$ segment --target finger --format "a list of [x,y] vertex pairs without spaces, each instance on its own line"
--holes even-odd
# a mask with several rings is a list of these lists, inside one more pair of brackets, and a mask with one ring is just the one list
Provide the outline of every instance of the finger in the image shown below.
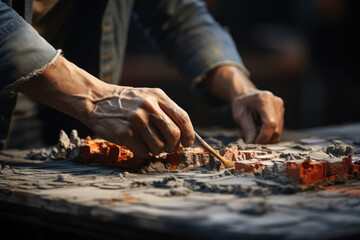
[[184,147],[190,147],[194,142],[195,138],[194,129],[189,117],[187,113],[168,97],[165,93],[161,92],[159,92],[159,96],[163,101],[159,102],[159,106],[174,123],[180,128],[181,132],[181,142]]
[[152,153],[156,155],[164,150],[167,152],[173,152],[177,150],[179,146],[181,135],[181,130],[177,126],[163,111],[160,107],[158,103],[162,101],[157,95],[155,90],[152,89],[151,95],[147,97],[142,100],[142,107],[135,110],[131,112],[131,116],[129,118],[133,130],[138,133],[142,136],[146,144]]
[[[131,128],[128,123],[124,123],[122,127],[119,124],[114,133],[117,139],[116,140],[118,143],[122,143],[132,151],[137,158],[143,158],[148,155],[150,151],[142,136],[144,129],[148,125],[147,114],[142,110],[138,110],[133,114]],[[117,119],[118,124],[122,120]]]
[[149,150],[146,143],[144,141],[141,136],[137,135],[138,136],[133,136],[133,137],[128,139],[126,145],[133,153],[134,154],[134,158],[144,158],[148,156],[150,151]]
[[141,131],[141,135],[148,148],[153,155],[157,155],[161,153],[164,150],[165,144],[163,140],[160,139],[162,138],[161,136],[158,132],[156,128],[150,123],[148,125],[144,126],[144,127]]
[[279,114],[279,122],[280,122],[279,126],[279,130],[280,136],[283,130],[284,124],[284,116],[285,110],[283,98],[282,100],[280,97],[276,97],[275,99],[277,106],[277,111]]
[[279,97],[275,97],[274,103],[275,102],[276,113],[278,117],[279,126],[276,129],[270,141],[272,143],[276,143],[280,142],[280,139],[284,124],[284,110],[285,112],[284,105],[284,101]]
[[247,112],[241,113],[235,117],[235,122],[240,125],[241,128],[245,139],[246,143],[253,143],[255,140],[257,133],[257,128],[255,124],[254,120],[250,112],[249,111]]
[[273,95],[272,93],[268,93],[263,95],[264,96],[260,104],[256,105],[258,106],[257,112],[260,116],[261,122],[261,126],[259,134],[256,139],[255,143],[262,144],[269,143],[275,131],[278,126],[278,120],[274,106],[274,100]]
[[165,142],[164,150],[167,152],[172,152],[176,151],[179,147],[181,138],[181,131],[177,125],[159,108],[160,109],[155,109],[153,110],[154,112],[150,114],[150,120],[151,122],[161,134],[161,138],[163,138]]
[[185,147],[189,147],[193,145],[195,139],[194,130],[193,126],[188,115],[184,110],[179,107],[175,106],[169,108],[165,108],[164,110],[181,130],[181,144]]
[[272,144],[280,142],[280,132],[277,130],[276,130],[273,135],[269,142],[269,143],[273,143]]
[[276,123],[273,120],[269,120],[269,121],[263,123],[261,127],[260,132],[255,142],[258,144],[264,144],[269,143],[274,133],[276,127]]

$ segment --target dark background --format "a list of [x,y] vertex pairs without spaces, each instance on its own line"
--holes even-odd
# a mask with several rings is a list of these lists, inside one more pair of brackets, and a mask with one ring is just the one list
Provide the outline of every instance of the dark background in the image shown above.
[[[269,1],[255,0],[207,0],[206,3],[210,11],[222,26],[228,29],[234,39],[246,66],[251,74],[251,79],[259,89],[269,90],[284,99],[286,111],[285,116],[285,128],[298,129],[334,124],[357,122],[360,118],[360,110],[358,106],[360,98],[359,92],[360,88],[358,60],[359,56],[359,38],[357,33],[359,29],[359,1],[333,0],[273,0]],[[210,110],[200,103],[191,93],[176,71],[165,64],[157,52],[153,50],[136,27],[132,25],[129,36],[128,51],[121,83],[139,86],[161,87],[182,107],[187,110],[195,125],[200,126],[220,125],[226,127],[234,127],[231,117],[230,112],[221,110]]]
[[[360,88],[358,60],[360,55],[359,38],[359,0],[273,0],[269,1],[257,0],[209,0],[204,1],[215,18],[232,35],[247,68],[251,74],[251,79],[259,89],[271,91],[285,101],[285,128],[295,130],[330,125],[358,122],[360,118]],[[130,28],[127,52],[120,84],[125,85],[162,88],[174,101],[188,112],[195,127],[208,127],[219,126],[223,128],[239,129],[233,122],[229,106],[224,108],[211,108],[191,92],[176,70],[165,63],[161,56],[148,42],[136,24],[132,22]],[[14,121],[8,148],[26,149],[52,145],[57,143],[60,129],[70,134],[72,129],[77,129],[81,138],[93,134],[88,128],[72,118],[40,104],[43,108],[38,117]]]

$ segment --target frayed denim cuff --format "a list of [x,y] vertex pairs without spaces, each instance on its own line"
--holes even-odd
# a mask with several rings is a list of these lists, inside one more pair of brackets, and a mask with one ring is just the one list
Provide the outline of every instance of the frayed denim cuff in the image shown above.
[[5,86],[3,90],[4,91],[6,92],[15,90],[16,88],[22,84],[27,81],[31,78],[40,74],[44,71],[50,66],[53,65],[62,53],[62,50],[57,50],[56,54],[50,61],[39,68],[34,70],[28,74],[16,80],[12,83]]

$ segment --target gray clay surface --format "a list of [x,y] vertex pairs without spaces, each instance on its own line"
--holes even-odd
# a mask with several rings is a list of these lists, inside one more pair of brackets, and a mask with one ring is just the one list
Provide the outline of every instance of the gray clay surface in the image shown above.
[[[246,145],[241,139],[228,145],[236,144],[242,149],[271,149],[283,152],[279,158],[269,162],[264,170],[257,174],[236,174],[232,169],[222,170],[206,167],[172,171],[168,170],[164,165],[158,166],[162,171],[152,173],[131,171],[124,169],[106,168],[100,164],[83,164],[67,159],[56,159],[44,149],[29,158],[29,151],[6,150],[0,153],[0,203],[13,203],[31,208],[45,210],[51,213],[64,213],[76,218],[78,216],[86,217],[90,223],[91,228],[97,229],[97,224],[91,225],[91,220],[103,222],[109,225],[125,225],[162,233],[174,233],[195,238],[214,239],[237,239],[241,238],[262,239],[330,239],[360,236],[360,182],[355,180],[320,191],[304,190],[287,183],[282,174],[283,163],[288,160],[304,159],[309,155],[316,158],[328,157],[335,152],[327,154],[324,147],[335,143],[329,140],[323,146],[313,145],[309,141],[297,142],[284,142],[277,144],[264,146],[258,145]],[[70,145],[77,141],[74,132],[69,141],[63,136],[64,144]],[[56,146],[49,149],[52,154],[56,147],[60,153],[61,148]],[[226,146],[213,139],[213,145]],[[116,234],[116,226],[112,229]],[[355,153],[354,158],[359,158]],[[155,162],[152,167],[157,167]]]

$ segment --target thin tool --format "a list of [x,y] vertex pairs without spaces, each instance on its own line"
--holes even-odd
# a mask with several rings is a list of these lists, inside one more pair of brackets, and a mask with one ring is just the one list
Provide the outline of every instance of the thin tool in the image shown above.
[[195,141],[199,144],[205,149],[207,150],[220,160],[225,166],[227,168],[233,168],[235,166],[234,162],[228,160],[224,158],[210,146],[195,132]]

